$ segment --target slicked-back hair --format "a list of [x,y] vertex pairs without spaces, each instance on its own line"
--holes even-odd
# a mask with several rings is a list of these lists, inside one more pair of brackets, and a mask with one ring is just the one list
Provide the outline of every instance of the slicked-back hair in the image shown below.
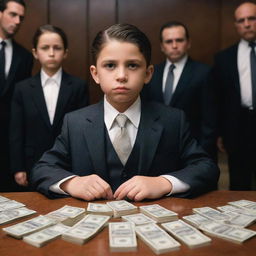
[[116,40],[122,42],[126,42],[134,44],[137,46],[144,57],[148,66],[150,65],[151,61],[151,45],[149,40],[145,34],[135,26],[130,24],[126,24],[125,23],[121,24],[116,24],[111,26],[106,29],[99,32],[98,33],[93,41],[91,51],[94,63],[96,63],[98,57],[101,51],[107,42],[111,41],[112,40]]
[[49,32],[58,34],[61,38],[63,42],[64,47],[65,51],[68,47],[68,42],[67,37],[65,33],[61,28],[48,24],[47,24],[39,27],[36,31],[33,37],[33,48],[36,49],[38,44],[39,39],[42,34]]
[[170,21],[166,23],[161,26],[159,36],[160,42],[164,41],[163,40],[162,35],[163,30],[167,28],[177,27],[180,26],[184,28],[185,32],[185,36],[188,41],[190,36],[189,35],[188,27],[187,29],[186,25],[181,22],[177,21]]
[[24,0],[0,0],[0,11],[3,12],[7,7],[7,3],[9,2],[13,2],[17,3],[21,5],[25,8],[26,8],[26,4],[25,4]]

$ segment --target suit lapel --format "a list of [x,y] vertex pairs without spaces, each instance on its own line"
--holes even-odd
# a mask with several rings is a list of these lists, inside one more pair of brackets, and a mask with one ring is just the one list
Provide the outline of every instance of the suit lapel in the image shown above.
[[39,72],[38,74],[31,79],[32,94],[32,98],[35,105],[38,110],[39,114],[41,115],[44,122],[46,126],[50,129],[52,128],[50,122],[48,113],[45,100],[41,83],[40,74]]
[[20,61],[20,55],[14,41],[13,42],[13,53],[12,57],[11,64],[8,76],[6,80],[6,81],[2,94],[4,95],[8,89],[9,87],[12,83],[14,79],[14,77],[17,71]]
[[179,80],[176,88],[172,97],[170,105],[173,106],[175,106],[175,104],[179,98],[182,94],[184,90],[187,90],[187,86],[189,85],[189,82],[193,73],[192,69],[193,65],[192,61],[188,57],[188,59],[184,67]]
[[230,53],[230,58],[229,65],[227,65],[227,70],[229,67],[229,71],[231,75],[230,77],[232,77],[234,79],[233,82],[235,86],[235,87],[241,98],[240,87],[239,76],[237,60],[238,59],[237,54],[238,56],[238,44],[236,44],[232,49]]
[[94,168],[97,172],[101,174],[101,177],[104,177],[105,180],[109,180],[106,171],[106,165],[105,142],[105,136],[104,113],[104,108],[102,100],[101,102],[95,105],[89,107],[91,108],[89,114],[84,117],[85,121],[84,135],[92,161]]
[[142,102],[141,114],[141,118],[138,133],[137,138],[140,138],[140,150],[139,163],[138,174],[141,175],[145,175],[147,174],[145,170],[149,170],[157,149],[160,139],[162,134],[163,128],[158,122],[159,116],[151,107],[151,105],[145,102],[145,103]]
[[72,94],[72,82],[70,79],[69,75],[63,71],[62,75],[61,84],[58,97],[55,114],[53,124],[54,127],[58,124],[60,120],[62,120],[64,112],[65,112],[65,108],[68,103],[69,99]]

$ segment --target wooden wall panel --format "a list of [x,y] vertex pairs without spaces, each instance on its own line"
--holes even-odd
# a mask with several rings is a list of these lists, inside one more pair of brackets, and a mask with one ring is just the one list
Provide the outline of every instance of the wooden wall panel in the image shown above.
[[83,0],[49,0],[49,23],[60,27],[64,30],[67,35],[69,43],[69,54],[64,64],[64,67],[69,73],[87,80],[88,78],[88,51],[87,28],[87,1]]
[[[25,19],[19,31],[15,37],[16,40],[26,48],[31,51],[32,47],[32,39],[35,32],[38,27],[42,24],[48,23],[47,22],[48,16],[47,9],[47,0],[27,0],[26,3],[26,8]],[[35,64],[33,70],[33,74],[35,74],[39,69],[39,65],[35,60]]]
[[193,57],[204,62],[209,63],[211,62],[211,58],[210,53],[216,51],[217,49],[216,39],[218,35],[219,22],[219,1],[191,0],[192,1],[184,0],[157,0],[159,1],[151,0],[140,0],[138,5],[138,0],[118,0],[118,16],[120,22],[126,22],[135,24],[143,30],[149,37],[152,43],[153,51],[152,59],[153,63],[157,63],[163,60],[163,56],[160,52],[159,43],[159,30],[162,24],[171,20],[177,20],[185,23],[188,27],[192,40],[192,48],[190,52]]

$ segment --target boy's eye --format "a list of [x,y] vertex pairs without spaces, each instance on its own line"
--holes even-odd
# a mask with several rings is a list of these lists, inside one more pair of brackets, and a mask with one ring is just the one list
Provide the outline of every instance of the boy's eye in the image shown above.
[[133,70],[137,68],[138,68],[139,65],[135,63],[130,63],[129,62],[128,67]]
[[45,46],[42,46],[41,49],[43,50],[47,50],[49,48],[46,44]]
[[106,63],[104,66],[109,69],[114,69],[115,68],[115,64],[113,63]]

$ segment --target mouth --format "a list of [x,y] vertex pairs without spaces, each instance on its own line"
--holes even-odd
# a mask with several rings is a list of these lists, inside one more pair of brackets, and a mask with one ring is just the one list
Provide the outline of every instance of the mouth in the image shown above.
[[123,86],[119,86],[115,88],[114,91],[114,92],[121,93],[125,93],[129,91],[129,89]]

